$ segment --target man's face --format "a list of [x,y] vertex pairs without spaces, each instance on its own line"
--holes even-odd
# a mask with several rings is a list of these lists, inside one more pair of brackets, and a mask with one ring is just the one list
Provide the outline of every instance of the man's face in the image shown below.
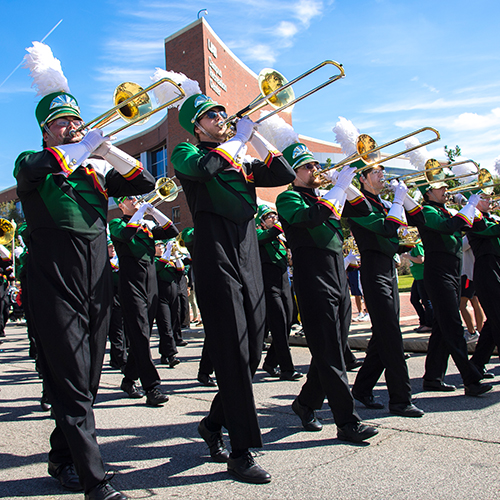
[[491,204],[491,198],[487,197],[481,197],[481,198],[477,205],[478,210],[479,210],[482,212],[489,212]]
[[52,121],[47,126],[51,132],[50,134],[46,131],[43,132],[43,137],[48,147],[53,147],[65,144],[81,142],[83,135],[80,131],[72,136],[71,132],[79,128],[83,123],[81,120],[73,116],[68,116],[66,117],[59,117]]
[[119,207],[122,211],[124,215],[132,215],[139,209],[136,205],[136,197],[132,196],[130,196],[126,198],[121,202],[120,201]]
[[442,187],[438,189],[430,189],[427,193],[428,199],[433,202],[441,204],[445,204],[448,200],[447,195],[447,189],[446,187]]
[[321,186],[322,182],[319,176],[313,175],[320,170],[319,162],[310,162],[295,169],[296,177],[294,184],[299,187],[312,188],[317,188]]
[[201,141],[211,141],[224,142],[227,140],[228,126],[223,124],[225,118],[220,114],[222,113],[227,116],[222,108],[217,107],[211,109],[204,114],[198,120],[199,123],[207,133],[213,137],[207,135],[199,128],[195,126],[195,131],[199,136]]
[[273,212],[272,212],[265,215],[262,220],[262,226],[266,229],[271,229],[278,220],[277,214]]
[[365,190],[373,194],[378,195],[385,187],[384,173],[384,169],[380,166],[376,166],[366,174],[360,176],[360,182],[362,183]]
[[155,248],[155,256],[161,257],[160,256],[163,254],[164,250],[164,245],[161,243],[156,243]]
[[116,251],[115,250],[114,245],[108,245],[108,255],[111,259],[112,258],[116,255]]

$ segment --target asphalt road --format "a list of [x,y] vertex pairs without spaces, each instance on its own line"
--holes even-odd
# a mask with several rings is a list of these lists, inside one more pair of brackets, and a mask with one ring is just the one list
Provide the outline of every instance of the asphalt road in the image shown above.
[[[318,414],[325,426],[320,433],[305,433],[290,406],[304,380],[288,383],[269,378],[261,369],[256,375],[254,390],[265,447],[255,451],[257,462],[272,474],[273,481],[266,485],[250,485],[231,480],[223,465],[211,462],[205,445],[197,433],[197,423],[207,412],[215,390],[201,386],[196,382],[197,366],[202,344],[201,330],[186,333],[189,344],[180,349],[181,364],[172,369],[159,365],[164,387],[171,394],[170,401],[161,408],[147,408],[142,400],[127,399],[119,387],[122,376],[105,364],[101,381],[101,388],[95,408],[99,441],[103,457],[109,468],[116,472],[113,485],[134,499],[156,498],[215,499],[412,499],[497,499],[500,492],[500,368],[497,357],[489,368],[496,374],[493,391],[479,398],[465,397],[457,371],[451,361],[447,382],[461,386],[456,392],[442,394],[421,392],[424,354],[412,354],[408,362],[416,404],[427,412],[422,419],[407,419],[390,415],[387,410],[358,409],[362,419],[379,428],[379,434],[364,445],[347,444],[336,439],[336,428],[326,402]],[[29,356],[25,326],[9,324],[6,338],[0,349],[0,499],[81,499],[84,495],[65,492],[47,473],[48,439],[54,423],[46,413],[41,411],[39,403],[41,385]],[[306,347],[293,346],[292,352],[297,368],[306,373],[310,357]],[[376,388],[375,395],[387,405],[387,392],[383,379]],[[152,337],[153,356],[159,362],[157,337]],[[349,373],[349,381],[354,382],[355,373]],[[355,352],[358,357],[364,357],[364,352]]]

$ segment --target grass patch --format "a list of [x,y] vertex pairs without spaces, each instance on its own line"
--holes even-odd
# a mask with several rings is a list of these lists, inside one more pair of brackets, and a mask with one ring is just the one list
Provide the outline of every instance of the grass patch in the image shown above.
[[399,292],[409,292],[413,283],[413,277],[410,273],[410,275],[402,275],[398,277],[398,286]]

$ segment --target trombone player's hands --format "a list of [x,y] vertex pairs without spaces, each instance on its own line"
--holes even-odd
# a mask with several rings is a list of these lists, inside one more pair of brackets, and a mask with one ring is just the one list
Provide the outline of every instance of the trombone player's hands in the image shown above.
[[394,182],[398,184],[394,186],[394,198],[393,203],[396,204],[403,205],[405,199],[408,192],[408,188],[404,182],[399,182],[395,180],[394,179],[392,183],[391,181],[391,186],[392,186]]
[[252,121],[248,116],[246,116],[236,122],[236,133],[234,138],[240,140],[245,145],[252,137],[253,133],[257,126],[257,124]]

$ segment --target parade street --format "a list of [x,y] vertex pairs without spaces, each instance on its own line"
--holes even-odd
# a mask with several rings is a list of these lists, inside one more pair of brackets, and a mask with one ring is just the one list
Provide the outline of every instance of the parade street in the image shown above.
[[[116,472],[113,484],[131,498],[246,499],[446,499],[496,499],[500,490],[500,468],[498,459],[500,452],[500,368],[496,355],[488,369],[495,374],[493,391],[479,398],[465,397],[455,366],[451,361],[446,381],[460,387],[455,392],[445,393],[422,392],[423,353],[412,353],[408,363],[415,403],[426,412],[423,418],[412,419],[393,416],[386,410],[369,410],[357,404],[358,413],[365,422],[378,427],[380,433],[366,444],[354,445],[336,440],[336,428],[326,402],[318,415],[325,426],[321,432],[305,432],[290,406],[305,379],[294,382],[279,381],[259,369],[255,378],[254,390],[265,447],[255,451],[259,463],[272,474],[272,482],[266,485],[251,485],[235,481],[226,473],[225,464],[211,463],[206,445],[198,435],[197,424],[208,410],[215,391],[200,385],[196,379],[203,338],[201,328],[184,332],[189,344],[179,351],[180,364],[173,369],[158,365],[163,382],[162,386],[170,395],[170,401],[160,408],[147,407],[144,399],[130,399],[120,390],[121,374],[109,367],[107,355],[95,410],[98,439],[107,468]],[[6,329],[6,338],[0,346],[0,420],[1,424],[0,455],[0,499],[81,499],[84,495],[64,491],[47,473],[48,438],[54,426],[48,412],[42,412],[39,404],[41,384],[29,355],[25,325],[9,323]],[[310,358],[307,347],[293,346],[292,353],[297,369],[306,372]],[[378,383],[374,395],[388,407],[387,393],[384,383]],[[369,333],[369,324],[356,325],[356,336]],[[158,362],[158,337],[152,336],[153,358]],[[349,383],[353,383],[356,373],[349,373]],[[363,358],[365,352],[355,351],[356,357]]]

